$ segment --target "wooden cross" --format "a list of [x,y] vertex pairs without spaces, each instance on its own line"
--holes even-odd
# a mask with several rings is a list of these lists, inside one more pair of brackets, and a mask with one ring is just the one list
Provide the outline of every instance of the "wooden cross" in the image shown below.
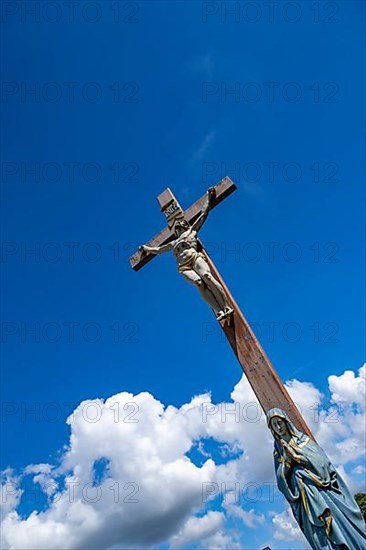
[[[231,316],[219,322],[265,414],[272,407],[277,407],[287,412],[288,416],[299,430],[314,439],[312,434],[264,351],[215,266],[200,242],[199,242],[213,275],[224,286],[229,305],[235,310]],[[166,218],[168,226],[150,240],[147,245],[153,247],[165,245],[174,239],[174,223],[179,219],[186,219],[191,225],[197,219],[203,209],[207,199],[204,195],[184,212],[172,192],[168,188],[156,198]],[[215,186],[216,195],[211,205],[211,209],[215,207],[236,190],[236,186],[229,177],[226,177]],[[130,257],[130,265],[136,272],[156,256],[144,253],[139,250]]]

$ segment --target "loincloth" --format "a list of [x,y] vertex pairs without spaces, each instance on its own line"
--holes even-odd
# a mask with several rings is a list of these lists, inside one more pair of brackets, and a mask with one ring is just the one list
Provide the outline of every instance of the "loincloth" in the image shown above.
[[181,264],[178,265],[178,269],[179,273],[181,273],[185,271],[192,270],[194,269],[194,265],[197,259],[200,258],[205,259],[204,253],[195,251],[195,252],[185,263]]

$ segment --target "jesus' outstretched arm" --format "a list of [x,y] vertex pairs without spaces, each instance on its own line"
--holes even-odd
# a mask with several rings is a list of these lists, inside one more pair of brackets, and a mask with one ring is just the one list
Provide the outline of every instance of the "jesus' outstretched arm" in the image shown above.
[[195,222],[191,226],[194,231],[199,231],[199,230],[202,226],[207,218],[207,217],[212,205],[212,203],[216,195],[216,193],[215,188],[212,187],[208,189],[207,194],[207,198],[206,203],[200,215]]
[[140,246],[139,249],[144,252],[146,253],[157,254],[161,254],[172,250],[173,248],[173,243],[171,242],[164,245],[157,247],[152,247],[145,245]]

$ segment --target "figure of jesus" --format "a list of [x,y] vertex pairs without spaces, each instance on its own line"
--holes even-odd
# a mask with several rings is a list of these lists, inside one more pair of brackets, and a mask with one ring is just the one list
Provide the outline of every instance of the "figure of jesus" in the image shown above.
[[216,280],[212,274],[209,266],[203,253],[198,251],[198,232],[207,218],[212,202],[215,196],[215,188],[210,188],[207,192],[207,201],[201,213],[195,222],[191,225],[184,219],[177,220],[174,226],[175,240],[159,247],[151,247],[144,245],[139,248],[146,253],[161,254],[165,252],[172,251],[176,258],[179,273],[190,283],[197,287],[202,297],[212,308],[218,321],[230,315],[234,311],[228,304],[225,291],[220,282]]

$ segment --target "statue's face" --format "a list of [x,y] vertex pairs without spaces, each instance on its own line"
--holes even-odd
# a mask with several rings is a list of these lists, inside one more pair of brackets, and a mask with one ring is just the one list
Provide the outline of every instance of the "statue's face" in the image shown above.
[[179,236],[183,233],[188,229],[188,224],[185,224],[181,222],[177,222],[175,225],[175,233],[178,237]]
[[270,422],[272,430],[281,438],[283,438],[290,435],[289,431],[288,430],[287,425],[284,419],[276,416],[272,418]]

